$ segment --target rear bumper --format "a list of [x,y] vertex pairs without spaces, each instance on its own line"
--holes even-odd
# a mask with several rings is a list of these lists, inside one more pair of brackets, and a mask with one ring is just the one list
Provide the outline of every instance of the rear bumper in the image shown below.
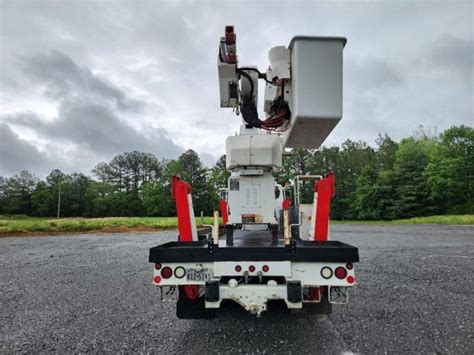
[[358,248],[338,241],[315,242],[301,241],[292,241],[291,245],[285,246],[281,245],[275,246],[244,246],[226,247],[225,241],[221,241],[219,245],[204,241],[197,241],[195,242],[171,242],[156,246],[150,249],[149,261],[153,263],[159,263],[170,262],[174,263],[195,262],[243,261],[281,261],[304,262],[359,262]]

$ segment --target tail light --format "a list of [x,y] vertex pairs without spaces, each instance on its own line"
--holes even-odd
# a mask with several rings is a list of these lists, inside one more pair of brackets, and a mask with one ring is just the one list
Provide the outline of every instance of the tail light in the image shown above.
[[347,282],[351,284],[355,282],[355,278],[351,275],[349,275],[346,280],[347,280]]
[[236,265],[235,267],[235,271],[237,272],[241,272],[242,268],[240,265]]
[[348,270],[352,270],[353,268],[353,264],[352,263],[348,263],[347,262],[346,267]]
[[268,272],[269,270],[269,266],[267,265],[263,265],[262,268],[263,273],[264,272]]
[[331,268],[329,267],[323,267],[321,270],[321,276],[326,279],[328,279],[332,277],[333,276],[333,272]]
[[156,263],[155,265],[155,269],[158,270],[160,270],[162,266],[160,263]]
[[154,283],[159,284],[161,281],[161,277],[158,275],[157,275],[153,277],[153,281]]
[[173,274],[173,272],[171,268],[169,267],[164,267],[161,271],[161,276],[165,279],[169,279]]
[[186,271],[183,266],[179,266],[175,268],[174,273],[175,277],[180,279],[184,277],[186,275]]
[[339,279],[344,279],[347,275],[347,270],[343,267],[337,267],[335,270],[335,276]]
[[249,271],[252,272],[254,272],[256,269],[254,265],[250,265],[249,267]]

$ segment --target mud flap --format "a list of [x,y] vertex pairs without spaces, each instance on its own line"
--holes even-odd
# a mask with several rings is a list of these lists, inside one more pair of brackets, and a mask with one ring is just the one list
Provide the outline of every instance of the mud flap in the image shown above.
[[319,315],[321,314],[328,315],[332,314],[332,304],[329,302],[328,291],[326,286],[321,297],[321,301],[318,303],[305,303],[302,309],[306,309],[307,313],[310,314]]
[[301,282],[299,281],[287,281],[287,298],[289,302],[296,303],[300,303],[302,300],[302,293]]
[[176,306],[176,314],[179,319],[210,319],[215,318],[216,314],[216,309],[205,309],[205,299],[203,296],[195,299],[190,299],[187,297],[183,286],[179,286],[179,293],[178,300]]

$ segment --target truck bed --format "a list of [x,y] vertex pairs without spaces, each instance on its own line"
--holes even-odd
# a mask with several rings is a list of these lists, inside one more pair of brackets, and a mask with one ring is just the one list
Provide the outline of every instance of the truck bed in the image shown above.
[[218,245],[206,240],[190,242],[168,242],[150,249],[149,261],[154,263],[173,262],[204,262],[227,261],[286,261],[309,262],[359,262],[358,248],[338,241],[315,242],[311,241],[292,240],[291,245],[285,246],[281,241],[276,245],[272,245],[268,231],[235,231],[233,247],[226,245],[225,239],[220,239]]

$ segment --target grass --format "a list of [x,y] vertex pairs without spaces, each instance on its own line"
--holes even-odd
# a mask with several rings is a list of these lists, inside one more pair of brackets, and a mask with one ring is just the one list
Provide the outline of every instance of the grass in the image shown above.
[[450,225],[448,224],[457,225],[474,225],[474,215],[467,214],[469,215],[444,215],[424,217],[418,217],[406,219],[402,219],[387,221],[380,220],[374,221],[339,221],[331,220],[331,223],[336,224],[398,224],[396,225],[405,224],[431,224]]
[[[100,232],[152,231],[161,230],[169,230],[177,228],[177,219],[174,217],[119,217],[97,218],[46,218],[22,216],[0,216],[0,236],[11,235],[39,235],[69,233]],[[457,224],[474,225],[474,215],[446,215],[444,216],[436,216],[387,221],[330,221],[334,224],[442,224]],[[212,224],[212,217],[204,217],[204,224]],[[196,226],[201,227],[200,218],[196,218]]]
[[[67,233],[90,232],[94,231],[109,232],[140,231],[168,230],[177,228],[177,219],[174,217],[119,217],[97,218],[45,218],[21,216],[0,216],[0,235],[29,234],[54,234]],[[204,224],[212,224],[212,217],[204,217]],[[196,217],[196,226],[201,227],[201,219]]]
[[410,224],[441,224],[470,225],[474,224],[474,215],[443,215],[441,216],[417,217],[404,220],[397,220],[393,222],[396,224],[401,224],[405,223]]

